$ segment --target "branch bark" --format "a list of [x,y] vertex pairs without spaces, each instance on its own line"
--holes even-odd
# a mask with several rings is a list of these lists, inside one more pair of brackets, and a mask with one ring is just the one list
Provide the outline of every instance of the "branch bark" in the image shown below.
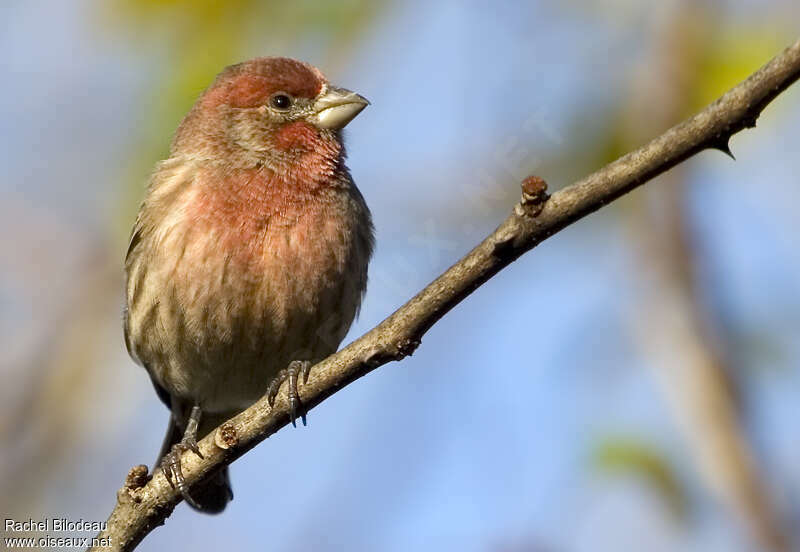
[[[800,77],[800,44],[798,40],[741,83],[694,116],[670,129],[644,146],[620,158],[585,178],[553,194],[549,199],[537,179],[527,179],[523,184],[523,197],[497,229],[464,257],[376,327],[340,351],[313,367],[308,383],[300,388],[303,404],[310,409],[343,387],[388,362],[399,360],[412,353],[428,329],[462,300],[506,266],[550,236],[701,151],[710,147],[727,152],[730,137],[744,128],[753,127],[764,107]],[[106,529],[99,534],[110,546],[97,546],[96,550],[130,551],[153,529],[164,522],[181,499],[180,494],[171,487],[159,469],[146,484],[146,467],[133,468],[125,485],[117,492],[117,504],[108,519]],[[239,457],[288,423],[289,411],[285,393],[281,393],[272,409],[263,398],[204,438],[199,444],[203,459],[190,452],[182,457],[183,472],[190,486]]]

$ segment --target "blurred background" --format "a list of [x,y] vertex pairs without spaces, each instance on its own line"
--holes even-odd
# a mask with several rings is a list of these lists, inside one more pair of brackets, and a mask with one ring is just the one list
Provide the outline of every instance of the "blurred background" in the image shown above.
[[[0,511],[5,519],[60,517],[105,521],[129,467],[154,461],[168,417],[144,372],[127,357],[120,328],[126,239],[153,163],[166,156],[171,134],[188,108],[223,66],[260,55],[285,55],[311,61],[336,83],[364,94],[373,104],[348,127],[349,166],[374,213],[378,242],[365,303],[348,341],[375,325],[494,229],[519,197],[519,180],[534,172],[559,189],[663,131],[732,86],[796,38],[800,7],[794,0],[555,1],[507,2],[188,0],[6,0],[0,7],[1,126],[0,255]],[[282,430],[232,466],[235,500],[220,517],[199,516],[183,504],[138,549],[236,550],[681,551],[797,550],[800,546],[800,271],[797,130],[800,126],[800,86],[796,85],[769,106],[755,128],[733,137],[734,161],[717,151],[706,152],[542,244],[481,288],[429,331],[413,358],[378,369],[311,411],[308,428]]]

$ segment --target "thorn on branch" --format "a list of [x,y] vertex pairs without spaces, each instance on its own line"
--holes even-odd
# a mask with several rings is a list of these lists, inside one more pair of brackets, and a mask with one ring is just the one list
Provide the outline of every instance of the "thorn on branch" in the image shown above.
[[536,216],[541,212],[550,196],[547,192],[547,184],[545,180],[537,176],[532,175],[525,178],[521,183],[522,193],[522,197],[520,202],[526,213],[531,216]]
[[729,143],[731,136],[729,135],[724,135],[719,137],[710,143],[708,147],[718,150],[727,155],[735,161],[736,160],[735,156],[731,152]]

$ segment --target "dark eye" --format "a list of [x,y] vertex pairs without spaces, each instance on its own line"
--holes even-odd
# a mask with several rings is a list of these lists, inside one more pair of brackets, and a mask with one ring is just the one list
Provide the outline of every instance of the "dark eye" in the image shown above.
[[270,99],[270,105],[274,108],[278,110],[288,110],[292,103],[292,99],[289,95],[285,93],[280,92],[273,95]]

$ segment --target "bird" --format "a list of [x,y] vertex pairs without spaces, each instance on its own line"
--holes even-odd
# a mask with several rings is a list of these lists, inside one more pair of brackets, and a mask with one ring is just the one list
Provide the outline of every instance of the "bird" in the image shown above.
[[145,368],[160,399],[168,406],[171,415],[158,463],[169,481],[191,507],[205,513],[220,513],[233,498],[227,467],[189,490],[181,471],[180,454],[190,450],[199,455],[197,440],[266,394],[271,404],[285,381],[293,426],[298,413],[306,423],[296,386],[307,380],[310,367],[336,351],[359,311],[366,288],[368,266],[374,246],[374,228],[370,212],[345,163],[342,129],[370,103],[362,95],[331,84],[315,66],[286,57],[260,57],[224,68],[186,114],[173,137],[168,157],[156,164],[133,227],[125,260],[126,289],[123,322],[126,348],[134,361]]

